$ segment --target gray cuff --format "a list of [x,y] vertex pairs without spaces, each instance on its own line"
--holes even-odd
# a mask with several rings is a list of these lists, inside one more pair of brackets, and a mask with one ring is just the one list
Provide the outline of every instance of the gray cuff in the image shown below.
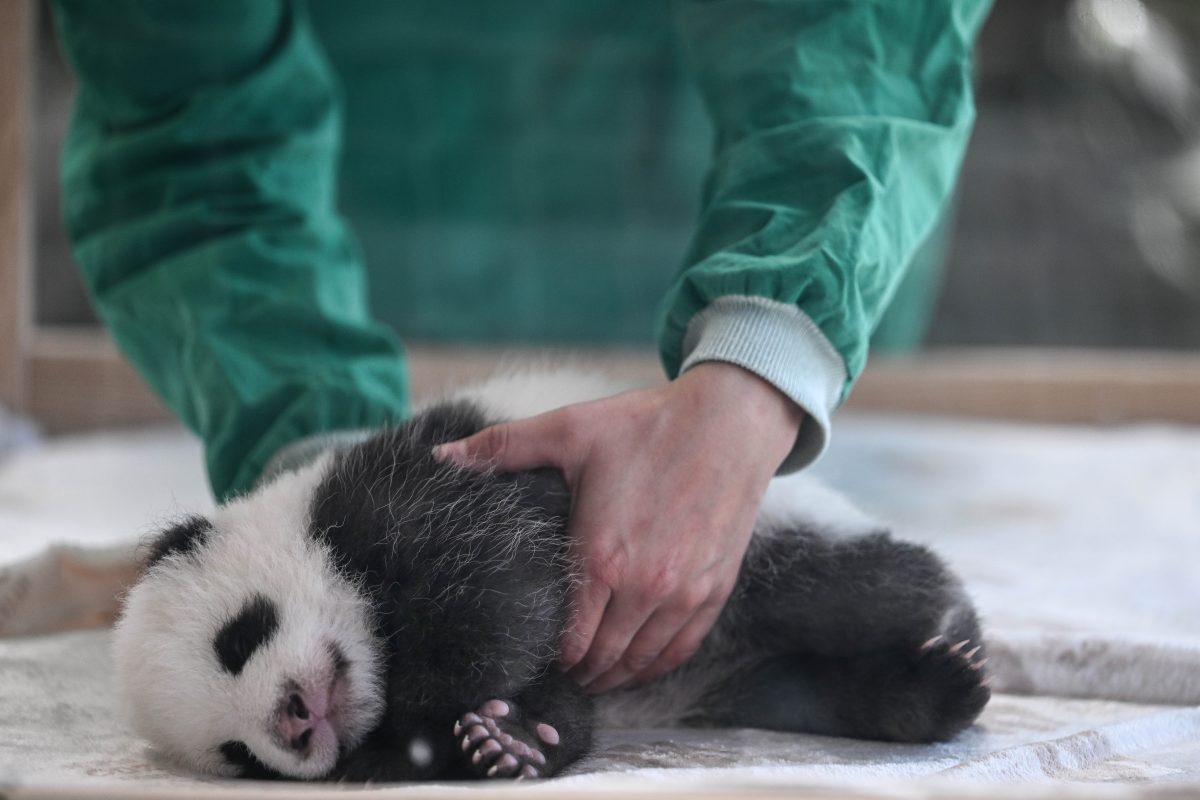
[[809,417],[802,425],[792,450],[779,469],[780,474],[796,471],[814,462],[826,449],[830,433],[830,415],[838,404],[847,375],[843,359],[814,322],[797,307],[761,297],[732,295],[718,298],[691,319],[684,338],[682,372],[702,362],[719,361],[743,367],[769,382],[799,405]]
[[312,463],[321,455],[330,450],[348,448],[369,438],[371,431],[366,429],[332,431],[313,434],[285,445],[273,455],[256,482],[256,488],[266,485],[282,474],[298,470]]

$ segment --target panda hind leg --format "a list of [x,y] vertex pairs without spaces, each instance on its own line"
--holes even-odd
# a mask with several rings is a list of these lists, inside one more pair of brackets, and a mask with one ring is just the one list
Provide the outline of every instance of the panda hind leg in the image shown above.
[[923,546],[897,540],[884,531],[838,538],[800,529],[752,541],[734,597],[719,623],[737,652],[757,654],[749,668],[709,692],[706,704],[715,723],[907,742],[924,742],[947,739],[972,723],[991,697],[985,670],[986,653],[975,611],[957,579],[937,556]]
[[796,652],[770,657],[710,692],[705,704],[711,715],[707,722],[723,726],[759,728],[901,742],[927,742],[947,740],[971,724],[989,700],[990,692],[977,645],[938,641],[915,651],[886,651],[866,656],[828,657]]

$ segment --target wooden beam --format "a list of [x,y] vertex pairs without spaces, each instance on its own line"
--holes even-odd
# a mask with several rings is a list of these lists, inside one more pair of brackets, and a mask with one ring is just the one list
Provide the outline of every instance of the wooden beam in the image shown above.
[[[845,407],[849,409],[981,417],[1037,422],[1101,424],[1148,421],[1200,424],[1200,356],[1159,352],[1007,350],[981,348],[932,352],[908,358],[874,359]],[[58,432],[166,421],[169,414],[104,335],[96,330],[42,330],[31,340],[28,411],[49,431]],[[642,386],[663,381],[655,354],[647,350],[532,348],[488,348],[413,344],[408,349],[414,399],[417,403],[487,376],[507,366],[568,363]]]
[[[102,331],[95,329],[64,329],[42,328],[32,337],[29,355],[29,392],[28,413],[49,432],[56,433],[170,421],[170,414]],[[421,402],[490,375],[508,365],[569,363],[583,369],[600,371],[640,386],[663,381],[656,357],[650,350],[527,348],[514,347],[494,348],[415,344],[406,348],[414,402]]]
[[104,334],[98,329],[52,330],[41,329],[30,340],[27,411],[47,432],[57,433],[164,422],[171,419],[171,415]]
[[1014,349],[971,348],[927,352],[908,358],[876,358],[866,370],[848,402],[846,408],[994,418],[1035,422],[1102,424],[1148,421],[1200,424],[1200,358],[1196,354],[1149,351]]
[[33,0],[0,0],[0,404],[19,410],[26,408],[26,366],[24,358],[32,299],[28,268],[31,253],[27,140],[30,102]]

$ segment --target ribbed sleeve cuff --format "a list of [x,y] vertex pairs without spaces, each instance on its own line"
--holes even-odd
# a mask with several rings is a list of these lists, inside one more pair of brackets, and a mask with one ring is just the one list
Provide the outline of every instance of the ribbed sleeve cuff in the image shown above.
[[792,450],[779,469],[780,474],[796,471],[814,462],[826,449],[830,434],[830,418],[839,401],[847,376],[844,360],[814,322],[797,307],[761,297],[745,296],[726,296],[716,299],[691,319],[684,338],[682,372],[699,363],[717,361],[734,364],[750,371],[776,387],[804,410],[809,418],[802,425]]

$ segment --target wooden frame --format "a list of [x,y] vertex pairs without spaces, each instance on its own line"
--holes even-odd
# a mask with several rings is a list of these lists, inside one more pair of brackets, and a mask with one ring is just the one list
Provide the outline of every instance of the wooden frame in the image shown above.
[[[1193,355],[1150,352],[974,349],[941,350],[904,358],[876,358],[866,370],[846,407],[853,411],[892,411],[1054,423],[1110,424],[1146,421],[1200,424],[1200,359]],[[67,332],[35,328],[24,356],[27,388],[25,410],[51,432],[167,421],[169,414],[107,339],[98,332]],[[664,380],[655,355],[645,351],[459,347],[415,345],[408,348],[414,398],[418,401],[488,375],[504,364],[566,361],[647,386]]]
[[26,0],[0,0],[0,404],[23,408],[26,389],[26,363],[24,356],[29,330],[29,298],[30,228],[27,145],[31,78],[33,23],[33,6]]
[[[30,318],[34,307],[30,236],[32,203],[28,171],[29,113],[35,4],[30,0],[0,0],[0,404],[32,416],[50,433],[169,420],[168,413],[100,330],[48,330]],[[930,353],[903,359],[874,359],[857,386],[847,408],[978,416],[1048,422],[1108,423],[1155,420],[1200,424],[1200,357],[1184,354],[1089,351],[1002,350],[975,348]],[[492,372],[498,363],[545,359],[545,351],[526,348],[498,349],[411,345],[408,352],[416,401]],[[647,350],[550,350],[551,358],[562,357],[645,385],[663,380],[655,355]]]

